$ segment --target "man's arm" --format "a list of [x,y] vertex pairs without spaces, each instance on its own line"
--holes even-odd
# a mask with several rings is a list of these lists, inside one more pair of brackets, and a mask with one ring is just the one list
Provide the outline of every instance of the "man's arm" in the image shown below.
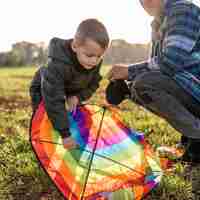
[[165,30],[165,36],[163,42],[162,51],[158,52],[158,56],[152,58],[148,61],[142,63],[130,65],[128,72],[129,76],[128,79],[133,80],[137,74],[146,70],[153,70],[160,69],[164,73],[170,76],[174,75],[176,72],[181,71],[195,64],[200,61],[191,57],[191,53],[196,43],[200,36],[200,19],[199,17],[200,13],[197,8],[196,8],[191,4],[186,5],[184,4],[179,4],[170,9],[170,13],[166,16],[164,24],[166,25]]
[[143,61],[145,62],[137,63],[133,64],[128,66],[128,79],[126,80],[131,81],[133,81],[137,75],[142,73],[145,72],[149,71],[150,69],[148,67],[151,62],[152,61]]
[[191,4],[186,5],[184,4],[179,4],[171,8],[169,13],[166,19],[166,31],[162,50],[159,55],[158,62],[162,72],[171,76],[177,72],[187,68],[194,64],[195,64],[196,60],[191,57],[191,53],[200,35],[200,19],[199,17],[200,13],[198,8]]

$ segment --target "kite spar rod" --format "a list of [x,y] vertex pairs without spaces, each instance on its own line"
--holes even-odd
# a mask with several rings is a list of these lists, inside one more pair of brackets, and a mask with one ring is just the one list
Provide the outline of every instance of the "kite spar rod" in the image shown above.
[[85,182],[81,196],[81,200],[83,200],[83,196],[85,192],[86,187],[89,175],[91,168],[91,167],[95,153],[95,152],[97,145],[101,130],[103,122],[103,119],[106,111],[106,107],[103,107],[103,113],[99,128],[99,130],[98,130],[96,139],[95,144],[93,149],[91,158],[89,162],[89,166],[88,171],[87,173]]
[[[98,154],[99,153],[94,153],[95,156],[102,158],[106,160],[108,160],[116,164],[121,165],[121,166],[137,173],[142,175],[146,175],[145,174],[134,169],[124,164],[110,158],[104,155]],[[45,140],[35,140],[33,141],[44,143],[42,142],[47,143],[59,145],[64,145],[56,142],[53,142]],[[79,150],[84,151],[88,153],[92,153],[92,152],[84,148],[78,147],[72,149],[81,149]],[[155,172],[157,172],[156,170]]]

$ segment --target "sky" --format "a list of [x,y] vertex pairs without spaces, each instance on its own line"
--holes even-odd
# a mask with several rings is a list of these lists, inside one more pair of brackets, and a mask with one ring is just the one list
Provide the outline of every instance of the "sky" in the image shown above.
[[44,41],[47,45],[51,37],[72,38],[75,32],[77,27],[82,20],[89,18],[96,18],[105,24],[109,32],[111,39],[124,39],[129,42],[134,43],[147,43],[150,39],[150,23],[152,19],[148,16],[140,5],[138,0],[70,0],[15,0],[5,0],[1,2],[0,22],[1,26],[0,37],[0,52],[10,50],[12,44],[22,41],[27,41],[35,43]]

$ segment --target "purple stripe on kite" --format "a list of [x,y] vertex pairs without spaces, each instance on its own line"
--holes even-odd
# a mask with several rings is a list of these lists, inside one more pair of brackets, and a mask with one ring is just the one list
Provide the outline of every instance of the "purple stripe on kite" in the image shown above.
[[[82,109],[77,110],[76,114],[73,119],[77,126],[78,127],[81,139],[84,141],[84,145],[86,145],[88,142],[89,132],[90,126],[91,128],[92,121],[90,112],[85,109],[82,108]],[[86,120],[87,118],[87,122]]]
[[155,187],[158,183],[156,181],[152,180],[150,181],[148,181],[147,184],[146,184],[149,189],[151,189]]

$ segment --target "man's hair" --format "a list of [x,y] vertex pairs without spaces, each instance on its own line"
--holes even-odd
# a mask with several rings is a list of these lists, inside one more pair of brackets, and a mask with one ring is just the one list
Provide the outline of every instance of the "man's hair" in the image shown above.
[[109,44],[109,36],[107,31],[105,27],[101,22],[96,19],[86,19],[80,23],[78,27],[75,35],[75,39],[80,43],[84,43],[86,39],[90,39],[94,41],[100,45],[103,49],[107,48]]

